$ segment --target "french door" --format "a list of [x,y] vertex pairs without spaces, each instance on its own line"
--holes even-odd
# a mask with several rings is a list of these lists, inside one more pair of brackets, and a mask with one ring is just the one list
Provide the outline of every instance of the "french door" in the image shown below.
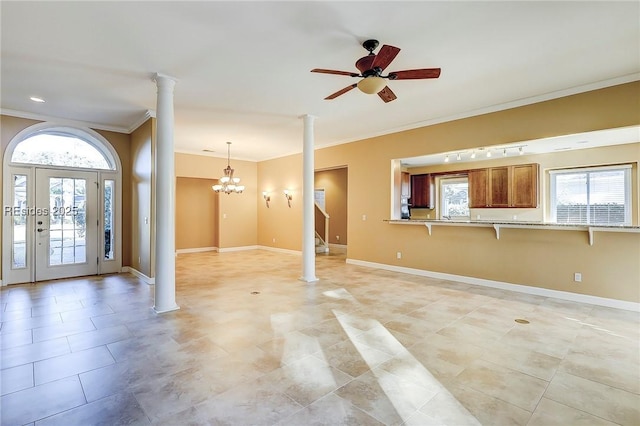
[[40,281],[78,276],[98,274],[98,231],[99,227],[98,206],[98,172],[45,169],[35,168],[35,207],[32,221],[35,249],[35,281]]

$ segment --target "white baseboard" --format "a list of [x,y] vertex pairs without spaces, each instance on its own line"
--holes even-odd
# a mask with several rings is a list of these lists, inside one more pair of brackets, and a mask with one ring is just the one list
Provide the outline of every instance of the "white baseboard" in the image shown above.
[[342,248],[344,249],[347,248],[347,244],[329,243],[329,247]]
[[127,266],[126,266],[122,268],[122,272],[125,273],[129,273],[135,276],[140,279],[145,283],[149,285],[155,285],[155,278],[152,278],[147,276],[134,268]]
[[202,252],[219,251],[218,247],[203,247],[199,248],[176,249],[176,254],[201,253],[199,252]]
[[262,250],[270,251],[275,252],[289,254],[300,255],[303,253],[300,251],[296,250],[286,249],[260,245],[260,246],[257,247]]
[[371,262],[364,261],[353,259],[347,259],[346,263],[354,265],[391,271],[439,279],[448,280],[469,284],[501,289],[546,297],[550,297],[565,300],[602,306],[637,312],[640,312],[640,303],[625,301],[569,292],[509,283],[444,273],[418,269]]
[[219,253],[232,252],[238,251],[253,250],[258,249],[259,246],[255,245],[251,246],[241,246],[237,247],[219,248],[218,251]]

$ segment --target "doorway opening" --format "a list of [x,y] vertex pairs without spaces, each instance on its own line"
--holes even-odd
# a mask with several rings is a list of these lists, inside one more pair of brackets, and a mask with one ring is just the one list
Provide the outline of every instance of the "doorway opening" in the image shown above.
[[24,129],[9,144],[4,155],[3,172],[3,258],[2,271],[3,285],[118,272],[122,270],[121,205],[121,165],[117,154],[107,140],[92,130],[56,126],[43,123]]

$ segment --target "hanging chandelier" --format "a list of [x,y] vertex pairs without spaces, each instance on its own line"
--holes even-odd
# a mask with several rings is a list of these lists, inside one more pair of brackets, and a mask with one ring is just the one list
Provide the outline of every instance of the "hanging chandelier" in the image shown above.
[[219,178],[219,183],[211,187],[216,192],[223,192],[227,194],[234,193],[242,193],[245,188],[245,185],[238,185],[240,181],[240,178],[234,176],[234,169],[230,167],[230,148],[231,142],[227,142],[228,148],[228,160],[227,167],[223,171],[225,175]]

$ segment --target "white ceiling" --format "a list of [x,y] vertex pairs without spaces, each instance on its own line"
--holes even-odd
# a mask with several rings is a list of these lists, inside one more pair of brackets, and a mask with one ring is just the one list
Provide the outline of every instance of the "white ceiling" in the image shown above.
[[[213,155],[226,156],[226,141],[232,141],[232,157],[257,161],[302,151],[302,114],[315,114],[315,147],[332,145],[606,86],[640,79],[640,2],[555,2],[551,1],[511,2],[395,2],[221,2],[215,1],[173,2],[4,2],[0,2],[1,21],[1,107],[4,114],[90,123],[94,127],[128,132],[141,122],[147,111],[155,109],[156,92],[151,76],[158,71],[179,79],[175,89],[175,144],[178,151],[202,153],[205,148],[216,151]],[[354,62],[367,53],[360,44],[369,37],[402,49],[387,71],[441,66],[443,72],[438,80],[393,81],[388,83],[399,99],[385,104],[375,95],[365,95],[356,89],[330,102],[322,98],[356,81],[350,77],[309,73],[313,67],[355,71]],[[30,95],[46,99],[42,105],[29,100]]]

